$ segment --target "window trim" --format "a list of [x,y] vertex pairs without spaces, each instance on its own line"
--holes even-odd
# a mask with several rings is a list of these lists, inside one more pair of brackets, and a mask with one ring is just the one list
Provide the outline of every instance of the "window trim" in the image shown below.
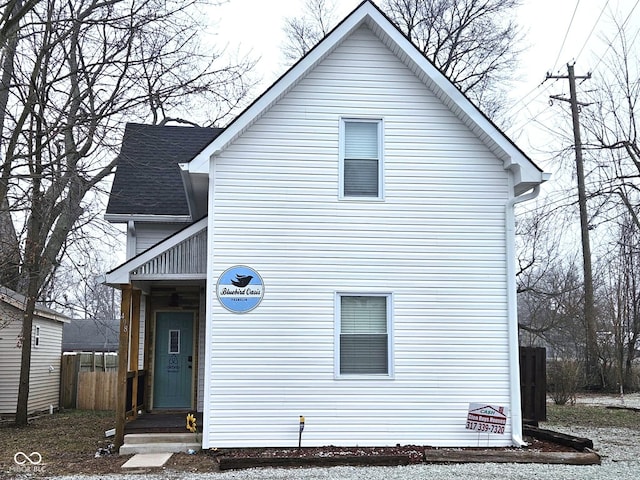
[[33,342],[34,348],[38,348],[40,345],[41,335],[40,326],[38,325],[34,325],[34,340]]
[[[385,199],[384,183],[384,141],[383,143],[384,122],[383,118],[375,117],[340,117],[339,130],[339,200],[354,201],[382,201]],[[378,195],[369,197],[365,196],[349,196],[344,194],[344,190],[345,174],[344,170],[345,154],[345,124],[350,122],[359,123],[377,123],[378,145]]]
[[[334,293],[334,379],[340,380],[361,379],[367,379],[386,380],[395,378],[394,346],[394,297],[392,292],[376,292],[338,291]],[[386,297],[387,347],[387,357],[388,365],[386,374],[342,374],[340,371],[340,352],[341,318],[341,299],[343,296]]]

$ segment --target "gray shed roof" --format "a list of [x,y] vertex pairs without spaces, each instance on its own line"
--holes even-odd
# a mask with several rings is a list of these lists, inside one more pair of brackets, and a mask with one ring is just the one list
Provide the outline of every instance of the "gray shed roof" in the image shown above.
[[[27,303],[27,298],[23,295],[7,287],[0,286],[0,302],[2,302],[13,306],[21,311],[25,311]],[[62,323],[69,323],[70,318],[52,309],[47,307],[42,302],[36,302],[34,315],[58,321]]]
[[224,129],[180,126],[164,126],[127,123],[115,175],[106,211],[106,215],[165,215],[186,216],[190,214],[178,164],[188,162],[221,133]]

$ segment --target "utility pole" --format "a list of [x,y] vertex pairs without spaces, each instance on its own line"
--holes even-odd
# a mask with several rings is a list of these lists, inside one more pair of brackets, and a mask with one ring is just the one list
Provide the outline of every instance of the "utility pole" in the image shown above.
[[598,358],[597,327],[590,246],[586,191],[579,118],[579,107],[588,105],[577,100],[576,85],[576,79],[591,79],[590,73],[585,76],[576,76],[574,72],[574,65],[567,64],[568,76],[555,76],[548,73],[546,79],[569,79],[570,99],[552,95],[551,98],[561,101],[569,102],[571,106],[575,151],[578,192],[578,199],[580,219],[583,260],[584,290],[584,317],[586,329],[586,341],[585,356],[587,385],[598,385]]

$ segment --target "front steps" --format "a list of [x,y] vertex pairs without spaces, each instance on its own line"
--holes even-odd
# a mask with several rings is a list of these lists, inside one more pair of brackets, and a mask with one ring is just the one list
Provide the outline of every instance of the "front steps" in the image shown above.
[[119,455],[128,455],[140,453],[171,453],[186,452],[189,450],[199,451],[201,448],[200,438],[198,434],[194,433],[146,433],[142,434],[126,434],[124,437],[124,443],[119,450]]

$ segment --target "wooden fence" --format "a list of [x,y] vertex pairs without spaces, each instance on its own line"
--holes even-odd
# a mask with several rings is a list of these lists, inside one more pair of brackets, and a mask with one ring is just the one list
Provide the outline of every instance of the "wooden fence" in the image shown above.
[[115,410],[116,402],[117,370],[117,355],[94,352],[81,352],[83,353],[66,354],[62,355],[61,369],[60,404],[62,408],[96,410]]

